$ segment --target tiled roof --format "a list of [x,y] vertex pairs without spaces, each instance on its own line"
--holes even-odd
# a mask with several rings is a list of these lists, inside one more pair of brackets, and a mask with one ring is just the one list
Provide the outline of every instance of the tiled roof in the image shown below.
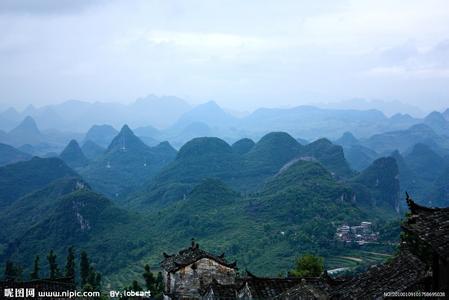
[[383,298],[384,292],[392,291],[396,292],[407,291],[422,283],[429,275],[427,271],[426,266],[421,260],[406,250],[402,250],[393,260],[383,265],[372,267],[365,272],[358,275],[352,279],[334,288],[331,294],[331,299],[372,299]]
[[421,240],[429,245],[436,252],[442,257],[449,257],[449,208],[430,208],[421,206],[417,204],[407,195],[407,202],[410,209],[411,213],[406,222],[401,226],[407,231],[417,236]]
[[325,274],[321,277],[305,278],[288,277],[286,278],[272,278],[258,277],[247,271],[247,276],[237,279],[235,284],[223,285],[214,280],[199,293],[204,296],[212,291],[215,299],[240,299],[239,297],[245,298],[244,293],[248,291],[252,299],[261,300],[275,299],[278,300],[311,299],[328,299],[330,291],[334,285],[340,284],[340,282],[335,281]]
[[236,282],[240,287],[237,289],[240,291],[245,288],[246,285],[249,289],[253,299],[258,299],[262,300],[267,299],[273,299],[280,294],[295,286],[299,284],[300,281],[299,278],[295,278],[291,277],[287,278],[263,278],[257,277],[248,272],[248,277],[241,278]]
[[237,286],[236,284],[224,285],[221,284],[214,279],[212,281],[204,290],[200,291],[200,293],[203,297],[208,293],[212,292],[215,298],[216,299],[225,300],[232,299],[236,299],[237,290]]
[[200,248],[198,243],[195,243],[192,239],[192,246],[183,250],[179,251],[179,253],[175,255],[168,255],[164,252],[164,259],[161,263],[161,267],[168,272],[174,272],[197,261],[201,259],[206,258],[213,260],[222,265],[226,266],[230,268],[236,269],[236,262],[228,263],[224,258],[224,254],[217,256],[205,251]]
[[332,286],[338,284],[335,280],[331,279],[325,272],[324,275],[320,277],[312,278],[302,278],[299,284],[289,289],[283,293],[273,299],[280,300],[298,300],[321,299],[329,299],[329,294],[332,288]]

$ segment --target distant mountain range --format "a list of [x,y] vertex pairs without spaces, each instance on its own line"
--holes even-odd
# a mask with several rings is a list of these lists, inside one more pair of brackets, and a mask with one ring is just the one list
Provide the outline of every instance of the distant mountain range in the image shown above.
[[[90,140],[102,147],[107,147],[117,133],[116,129],[126,124],[135,129],[135,134],[149,146],[154,146],[163,141],[169,141],[176,149],[195,137],[214,136],[231,143],[243,138],[259,139],[266,134],[273,131],[284,131],[297,138],[313,140],[323,137],[335,140],[346,132],[350,132],[366,142],[361,144],[379,153],[391,152],[396,149],[402,150],[413,145],[401,146],[391,145],[396,139],[395,135],[402,136],[409,140],[417,134],[422,135],[438,144],[447,144],[449,124],[447,113],[433,112],[421,120],[406,114],[396,114],[387,118],[382,112],[374,110],[326,109],[309,106],[300,106],[286,109],[262,108],[242,117],[237,117],[231,114],[212,101],[192,107],[181,99],[174,97],[161,97],[149,96],[128,105],[105,103],[90,103],[78,101],[69,101],[61,104],[37,108],[31,106],[20,113],[11,108],[1,113],[0,128],[5,132],[0,132],[0,142],[16,146],[31,145],[33,154],[59,153],[70,140],[75,139],[82,144]],[[420,142],[425,142],[422,137]]]
[[60,104],[50,105],[38,108],[30,105],[23,111],[19,113],[15,109],[10,108],[0,114],[0,129],[9,130],[13,128],[21,120],[27,116],[32,116],[43,129],[63,128],[67,131],[80,132],[86,132],[93,124],[109,124],[115,127],[120,128],[123,124],[127,123],[134,127],[145,126],[151,124],[158,127],[166,127],[174,123],[181,115],[190,110],[190,105],[182,99],[170,96],[158,97],[151,95],[138,99],[133,103],[127,105],[115,103],[102,103],[98,102],[92,103],[75,100],[66,101]]

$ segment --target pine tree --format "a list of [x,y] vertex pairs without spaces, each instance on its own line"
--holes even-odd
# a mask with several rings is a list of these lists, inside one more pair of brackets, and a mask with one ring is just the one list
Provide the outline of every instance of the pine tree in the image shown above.
[[58,266],[56,260],[56,255],[55,255],[53,250],[50,250],[50,251],[47,257],[49,265],[49,275],[50,279],[54,279],[58,277],[59,275],[59,271]]
[[40,263],[40,257],[38,256],[36,256],[34,262],[33,271],[30,275],[31,280],[34,280],[39,279]]
[[156,280],[156,286],[158,294],[162,295],[162,294],[164,290],[164,284],[162,272],[158,272],[158,274]]
[[14,264],[13,262],[8,260],[5,265],[4,278],[6,280],[15,280],[16,276]]
[[101,283],[102,277],[101,273],[97,272],[96,273],[95,281],[95,285],[97,289],[97,290],[101,290]]
[[135,279],[132,283],[131,288],[132,291],[142,291],[142,289],[138,282]]
[[8,260],[5,265],[4,278],[6,280],[17,281],[21,281],[22,279],[22,269],[20,265],[15,264],[11,261]]
[[81,287],[84,287],[88,281],[89,273],[90,269],[90,265],[87,254],[85,251],[82,251],[81,253],[80,266],[80,273],[81,283]]
[[153,274],[150,269],[149,265],[147,263],[144,267],[144,272],[142,276],[143,276],[147,290],[149,290],[153,292],[155,289],[155,285],[156,281]]
[[65,277],[70,278],[72,278],[74,282],[75,280],[75,259],[74,248],[73,246],[69,247],[68,252],[66,264],[65,269]]
[[94,290],[97,290],[99,286],[98,287],[97,277],[97,273],[93,267],[91,265],[89,268],[89,273],[88,277],[87,282]]

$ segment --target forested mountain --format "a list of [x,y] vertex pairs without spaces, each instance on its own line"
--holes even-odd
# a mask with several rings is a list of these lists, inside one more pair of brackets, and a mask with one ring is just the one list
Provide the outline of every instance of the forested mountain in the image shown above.
[[254,147],[255,143],[254,141],[248,138],[245,138],[241,139],[232,144],[232,147],[233,151],[239,154],[245,154],[251,150]]
[[350,180],[349,184],[355,193],[355,197],[354,201],[361,206],[367,206],[370,208],[380,208],[384,211],[394,210],[399,214],[400,204],[400,196],[399,171],[397,163],[395,159],[391,157],[384,157],[376,160],[367,168]]
[[343,148],[340,146],[332,144],[328,139],[323,138],[308,144],[302,148],[301,153],[302,156],[310,156],[316,159],[335,175],[342,178],[348,178],[354,174],[344,156]]
[[173,160],[176,155],[176,151],[166,142],[154,147],[148,147],[125,125],[118,134],[112,141],[105,152],[92,161],[85,167],[80,169],[80,173],[87,182],[96,190],[110,197],[121,199],[154,176],[163,167]]
[[[331,174],[317,162],[299,160],[266,183],[260,192],[246,197],[234,191],[220,180],[214,179],[203,179],[181,200],[170,204],[158,212],[158,221],[153,221],[155,231],[159,233],[159,243],[166,244],[166,248],[172,251],[181,247],[186,236],[195,236],[198,241],[219,252],[223,252],[237,259],[240,266],[248,267],[262,274],[276,270],[281,266],[287,268],[296,253],[306,251],[319,251],[324,255],[332,253],[331,246],[335,229],[332,223],[356,222],[362,220],[365,215],[351,202],[352,190],[343,184],[337,182]],[[268,266],[267,261],[272,262]]]
[[242,192],[252,192],[261,187],[268,178],[275,175],[284,167],[300,159],[316,160],[321,163],[337,176],[343,178],[347,178],[353,174],[344,157],[342,147],[334,145],[329,141],[322,139],[304,146],[298,143],[293,137],[283,132],[273,132],[263,136],[254,146],[248,139],[237,143],[247,143],[243,150],[235,151],[238,145],[232,147],[223,140],[216,138],[195,138],[184,145],[180,150],[175,160],[166,167],[139,193],[135,194],[136,198],[131,201],[133,205],[164,205],[168,202],[179,200],[204,178],[218,178],[235,189]]
[[21,262],[28,272],[36,254],[45,257],[48,252],[53,249],[61,261],[65,256],[67,248],[71,246],[88,252],[96,266],[102,273],[110,275],[125,267],[138,261],[152,249],[150,241],[149,228],[144,218],[116,207],[110,200],[92,191],[87,184],[78,178],[67,178],[52,182],[47,186],[19,199],[9,206],[0,211],[0,224],[3,229],[0,235],[0,261],[7,259]]
[[78,177],[79,175],[71,169],[61,160],[57,158],[41,158],[35,157],[30,160],[8,165],[0,168],[0,206],[9,205],[18,198],[45,186],[56,179],[67,177]]

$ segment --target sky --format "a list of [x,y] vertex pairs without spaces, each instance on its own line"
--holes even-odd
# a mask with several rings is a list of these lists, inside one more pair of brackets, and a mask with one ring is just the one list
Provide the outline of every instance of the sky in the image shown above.
[[87,101],[118,102],[128,103],[149,94],[179,96],[194,104],[214,100],[222,106],[236,110],[252,110],[258,107],[286,107],[314,103],[334,105],[339,102],[349,103],[363,99],[380,103],[403,103],[427,111],[449,107],[449,2],[445,0],[375,0],[318,0],[314,1],[292,0],[126,0],[77,0],[1,0],[0,5],[0,108],[14,106],[20,109],[29,104],[39,106],[74,99]]

